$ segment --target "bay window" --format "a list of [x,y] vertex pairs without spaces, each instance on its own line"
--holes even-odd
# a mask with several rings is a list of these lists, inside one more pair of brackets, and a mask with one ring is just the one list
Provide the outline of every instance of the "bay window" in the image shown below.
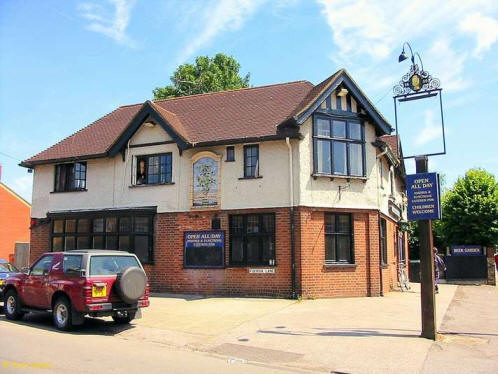
[[323,116],[315,116],[313,130],[314,152],[314,175],[330,175],[363,177],[366,175],[365,168],[365,140],[364,125],[358,120],[354,119],[339,119]]

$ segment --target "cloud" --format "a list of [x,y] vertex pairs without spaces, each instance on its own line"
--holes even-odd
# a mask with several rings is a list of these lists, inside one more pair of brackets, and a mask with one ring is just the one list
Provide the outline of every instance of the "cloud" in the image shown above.
[[102,5],[94,3],[83,3],[79,4],[78,8],[81,13],[81,16],[91,22],[87,27],[88,30],[100,33],[114,40],[118,43],[132,47],[135,45],[134,41],[125,33],[129,23],[131,10],[135,2],[134,0],[107,0],[113,7],[113,11],[111,12],[103,7]]
[[220,33],[237,30],[242,27],[244,23],[266,0],[221,0],[216,3],[212,2],[201,9],[196,10],[201,13],[194,16],[198,19],[196,20],[202,24],[200,31],[193,37],[185,43],[185,47],[181,50],[177,58],[178,63],[183,63],[195,54],[198,50],[212,42]]
[[424,113],[425,123],[423,128],[418,136],[414,137],[414,146],[421,146],[430,142],[442,136],[442,126],[434,121],[434,114],[433,110],[426,110]]
[[[429,72],[440,76],[443,87],[451,91],[465,87],[464,74],[464,67],[471,56],[463,46],[461,50],[450,47],[454,45],[464,45],[457,42],[468,33],[476,36],[476,53],[486,52],[498,38],[497,21],[490,16],[498,12],[498,3],[484,0],[448,0],[444,1],[422,0],[413,1],[403,0],[385,0],[381,2],[374,0],[316,0],[321,7],[321,12],[331,30],[334,47],[331,58],[335,63],[357,71],[370,70],[359,77],[364,85],[379,89],[378,78],[385,71],[383,67],[388,59],[391,67],[400,52],[403,42],[409,41],[415,49],[421,52],[425,67]],[[430,46],[430,53],[423,51],[426,45]],[[435,50],[435,46],[441,48],[440,52]]]
[[498,39],[498,21],[490,17],[481,15],[483,14],[476,12],[471,14],[470,14],[463,20],[459,23],[459,29],[464,32],[475,34],[477,45],[474,51],[474,56],[481,58],[483,53],[491,48],[491,47]]

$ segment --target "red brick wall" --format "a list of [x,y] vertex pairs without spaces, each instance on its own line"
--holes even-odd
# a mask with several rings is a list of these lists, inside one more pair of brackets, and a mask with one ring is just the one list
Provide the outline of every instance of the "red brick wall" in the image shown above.
[[30,247],[30,265],[39,257],[44,253],[51,250],[50,243],[50,223],[39,223],[32,227],[31,226]]
[[[287,297],[291,296],[290,208],[285,208],[222,211],[207,211],[157,214],[154,223],[154,265],[145,265],[152,291],[163,292],[225,295]],[[380,280],[378,212],[371,210],[356,211],[323,209],[300,207],[295,210],[295,230],[297,293],[306,298],[325,297],[379,296],[380,292]],[[276,233],[276,274],[249,274],[249,267],[227,267],[223,269],[183,269],[183,241],[185,231],[211,230],[211,219],[216,215],[220,218],[222,230],[226,232],[225,260],[229,265],[229,237],[228,218],[229,214],[265,213],[275,213]],[[324,267],[325,254],[324,216],[325,211],[353,212],[355,262],[356,267]],[[397,256],[395,252],[394,237],[396,224],[387,218],[388,250],[388,267],[383,270],[383,292],[387,292],[393,287],[397,287],[397,274],[396,270]],[[31,262],[50,249],[49,236],[50,224],[38,224],[31,229]]]
[[328,210],[300,207],[298,216],[299,224],[300,271],[302,292],[303,297],[307,298],[314,297],[341,297],[379,295],[379,275],[378,228],[377,213],[373,211],[355,211],[353,215],[355,267],[349,267],[325,266],[325,250],[324,217],[325,211],[335,212],[339,211],[346,212],[352,212],[345,210]]
[[[152,291],[184,293],[235,295],[250,296],[250,295],[288,297],[291,293],[290,231],[289,226],[290,215],[288,207],[274,209],[237,210],[229,211],[207,211],[157,214],[155,224],[154,265],[146,265]],[[223,269],[183,269],[183,239],[184,231],[211,230],[211,220],[216,213],[221,221],[221,229],[226,231],[226,246],[225,251],[226,261],[229,265],[228,214],[249,213],[275,212],[276,234],[276,261],[275,274],[249,274],[249,267],[227,267]]]

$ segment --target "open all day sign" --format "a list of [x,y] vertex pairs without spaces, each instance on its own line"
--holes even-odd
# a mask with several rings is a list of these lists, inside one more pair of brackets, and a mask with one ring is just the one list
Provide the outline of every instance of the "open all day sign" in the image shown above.
[[436,173],[419,173],[406,176],[408,204],[408,220],[412,221],[417,220],[440,219],[441,217],[439,182],[439,175]]

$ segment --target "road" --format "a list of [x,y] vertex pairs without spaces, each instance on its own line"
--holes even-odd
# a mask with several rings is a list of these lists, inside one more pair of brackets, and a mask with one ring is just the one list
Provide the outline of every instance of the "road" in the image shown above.
[[184,350],[158,343],[125,339],[113,335],[122,330],[111,321],[87,320],[84,327],[73,333],[63,333],[52,329],[50,315],[28,318],[28,321],[16,322],[7,321],[3,315],[0,319],[0,373],[104,373],[108,374],[113,373],[201,373],[205,374],[234,373],[296,373],[296,370],[285,369],[264,365],[249,363],[240,360]]

